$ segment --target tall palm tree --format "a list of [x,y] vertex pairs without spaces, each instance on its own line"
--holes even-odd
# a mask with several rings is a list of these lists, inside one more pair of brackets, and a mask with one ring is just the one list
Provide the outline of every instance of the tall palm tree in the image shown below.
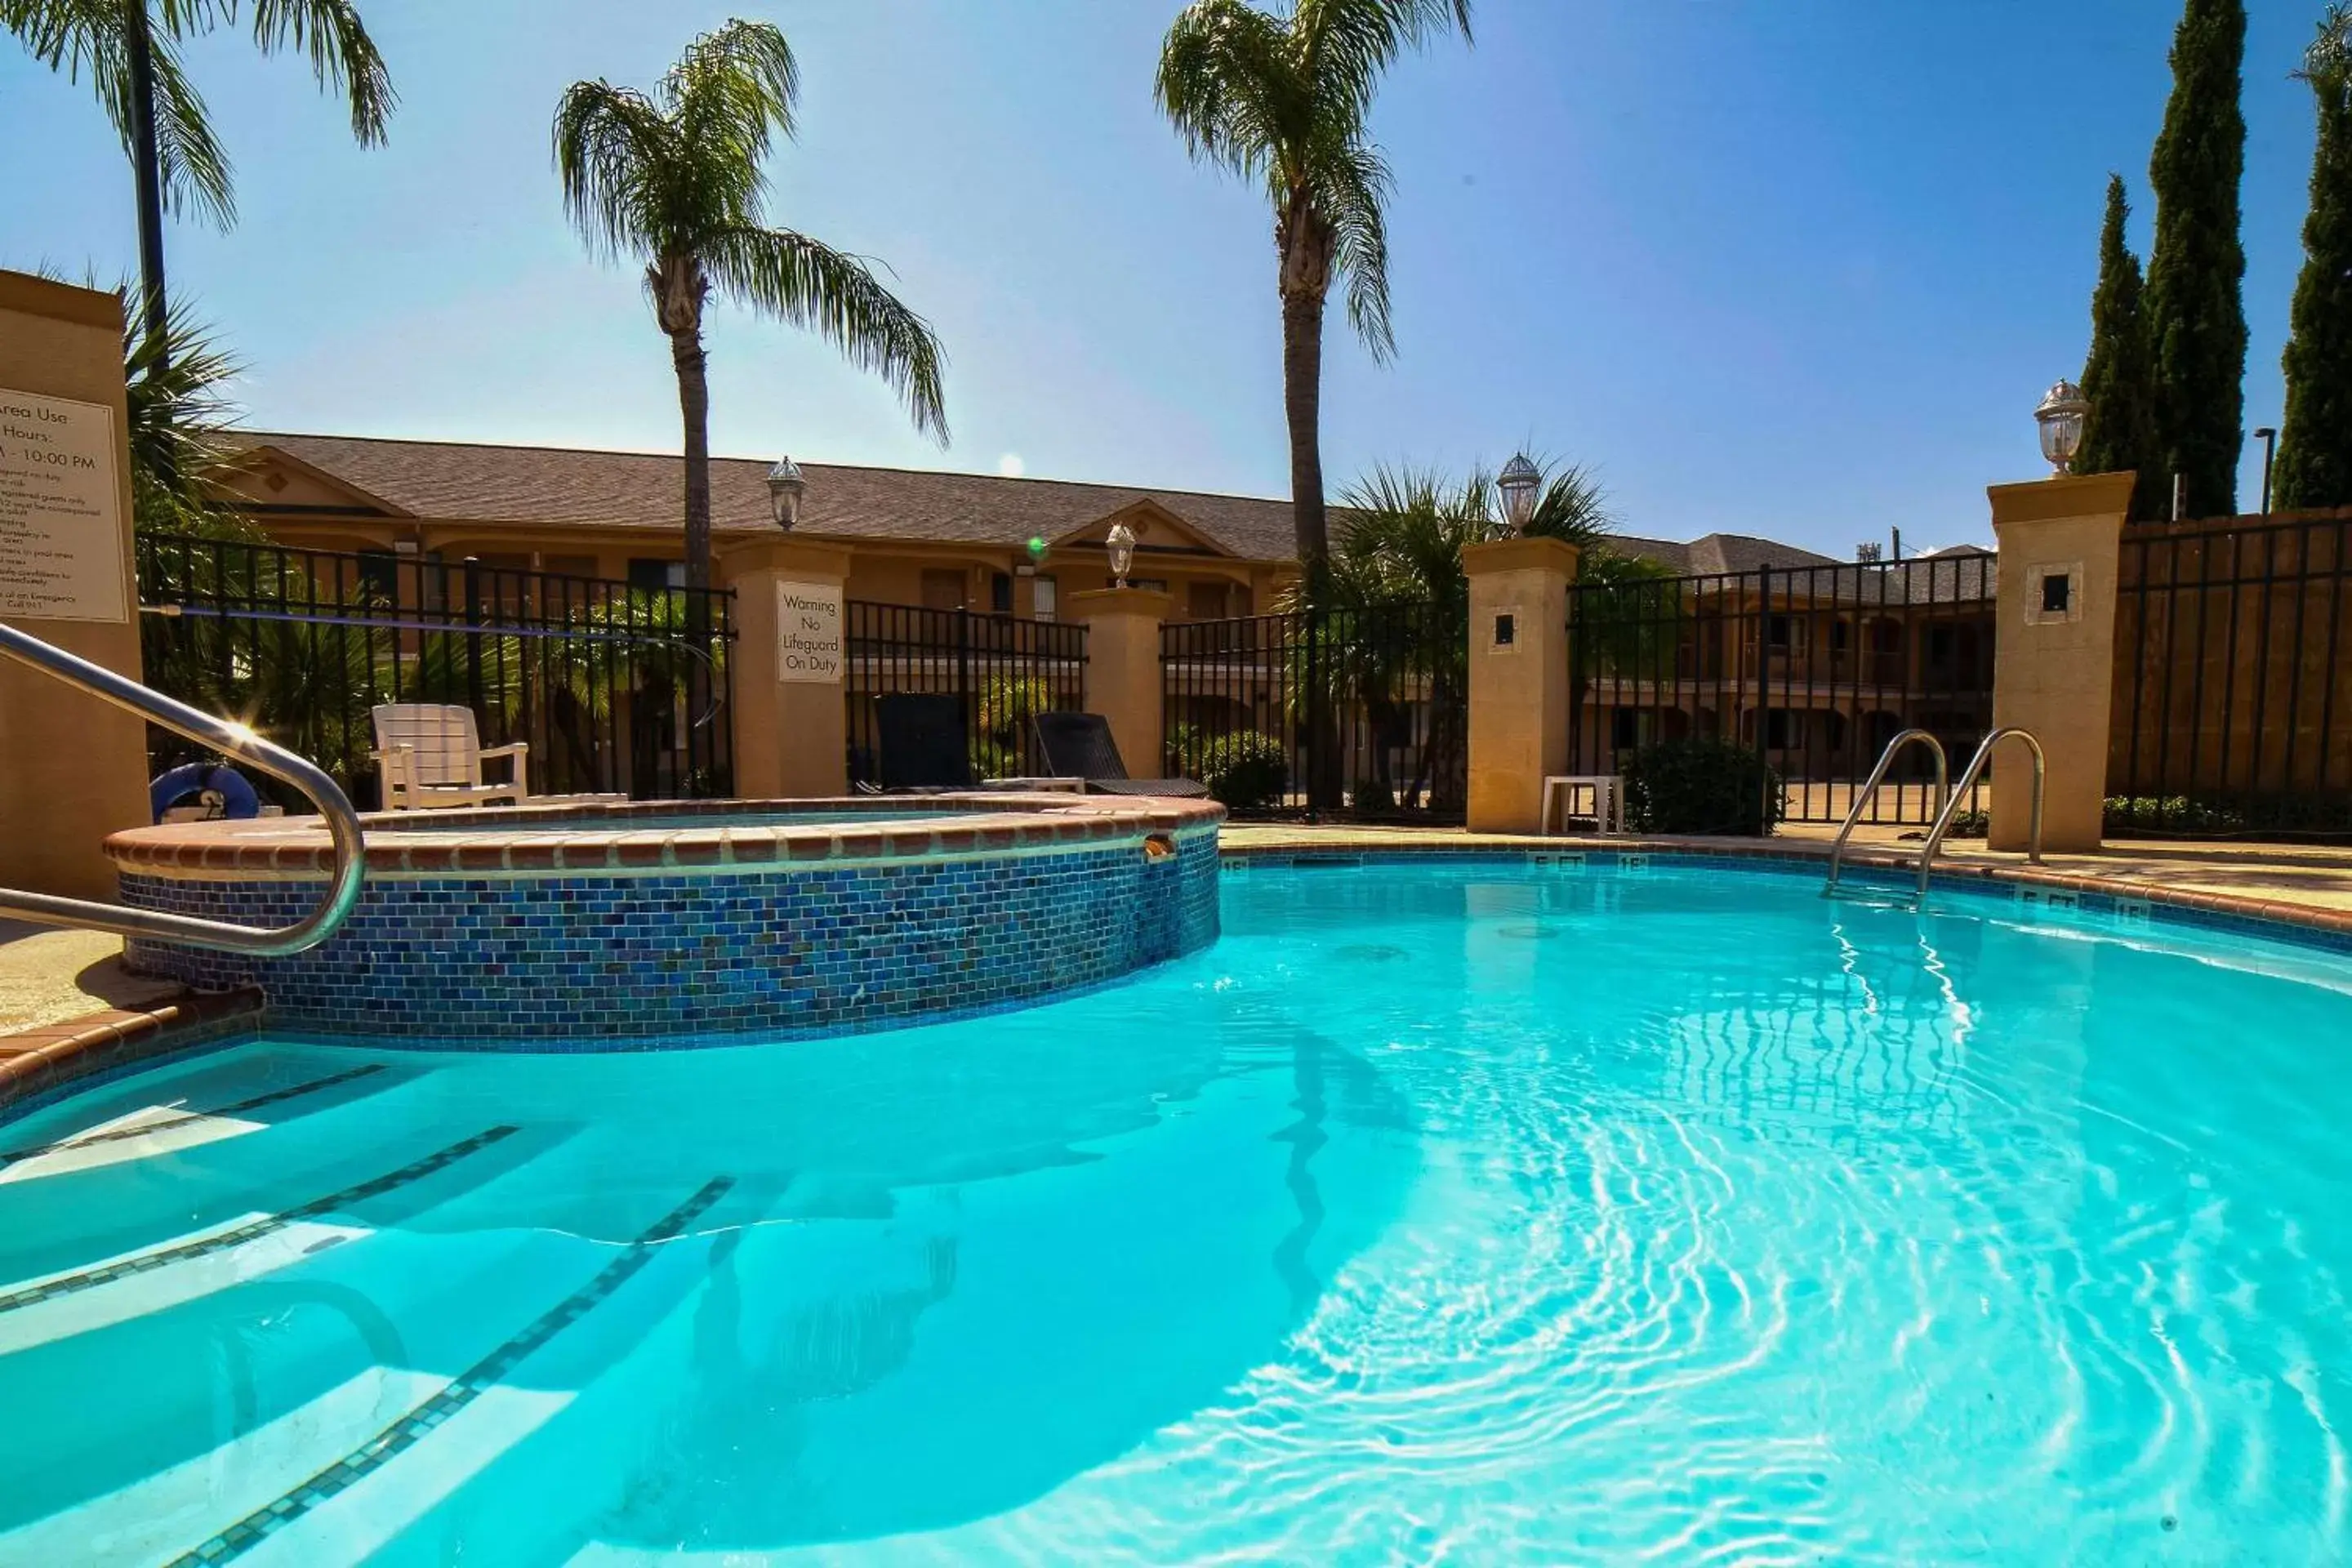
[[[151,339],[167,340],[169,326],[163,234],[163,215],[193,207],[225,230],[235,219],[230,160],[212,127],[205,104],[181,66],[182,44],[238,21],[239,0],[0,0],[0,26],[16,35],[36,58],[78,81],[86,70],[132,163],[137,196],[145,329]],[[308,55],[320,87],[348,100],[354,137],[363,145],[380,144],[394,98],[384,64],[351,0],[252,0],[254,45],[266,56],[289,48]]]
[[798,68],[785,37],[772,24],[736,21],[695,39],[651,95],[601,80],[577,82],[562,96],[553,124],[554,156],[568,212],[592,250],[609,257],[648,258],[644,281],[658,324],[670,340],[684,425],[686,556],[689,586],[709,585],[710,521],[707,364],[701,332],[705,305],[714,288],[756,310],[819,332],[858,365],[881,374],[903,398],[918,428],[945,442],[947,432],[941,383],[943,350],[927,322],[891,295],[864,261],[793,231],[764,226],[765,160],[773,135],[793,136]]
[[1285,405],[1290,447],[1296,546],[1311,595],[1320,591],[1328,554],[1326,502],[1319,451],[1319,388],[1325,304],[1335,276],[1346,275],[1349,321],[1377,361],[1392,354],[1384,212],[1391,183],[1385,160],[1368,136],[1366,121],[1381,76],[1402,53],[1453,29],[1470,37],[1470,0],[1294,0],[1285,18],[1236,0],[1195,0],[1175,20],[1165,37],[1156,81],[1159,102],[1193,156],[1265,184],[1274,211],[1282,312]]

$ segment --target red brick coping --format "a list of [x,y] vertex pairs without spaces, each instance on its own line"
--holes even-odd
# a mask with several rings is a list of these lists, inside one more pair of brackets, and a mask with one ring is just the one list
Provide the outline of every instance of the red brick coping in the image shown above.
[[104,1009],[55,1025],[0,1036],[0,1116],[5,1116],[21,1101],[83,1078],[170,1053],[259,1022],[264,1000],[258,988],[249,986],[221,994],[188,994],[139,1009]]
[[[782,864],[897,861],[1045,850],[1213,829],[1226,816],[1220,804],[1169,798],[997,793],[916,797],[608,803],[436,813],[432,828],[415,827],[417,813],[379,813],[362,817],[371,877],[530,876],[699,868],[763,870]],[[171,824],[121,831],[106,839],[105,850],[120,871],[186,879],[268,880],[323,879],[332,868],[332,847],[320,818],[305,817]],[[780,812],[873,816],[874,824],[747,825],[730,818]],[[634,818],[709,817],[708,826],[634,828]],[[954,816],[906,817],[909,812],[957,812]]]
[[[1222,846],[1221,854],[1227,858],[1421,856],[1537,855],[1568,853],[1654,853],[1727,860],[1808,861],[1826,866],[1830,847],[1825,841],[1658,837],[1549,837],[1483,842],[1399,837],[1394,839],[1286,842]],[[2352,912],[2283,900],[2268,900],[2040,867],[2026,863],[1937,860],[1933,880],[2013,884],[2136,900],[2221,916],[2303,927],[2352,939]],[[1849,847],[1843,858],[1847,868],[1900,871],[1915,877],[1917,865],[1916,849],[1904,853],[1872,847]]]

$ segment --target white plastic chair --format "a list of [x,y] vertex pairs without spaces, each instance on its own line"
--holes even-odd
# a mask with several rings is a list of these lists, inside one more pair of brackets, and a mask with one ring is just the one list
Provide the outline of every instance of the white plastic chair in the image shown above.
[[[468,806],[504,801],[520,803],[529,798],[526,742],[486,749],[481,746],[475,714],[465,706],[429,704],[381,704],[371,709],[377,749],[372,753],[380,768],[384,808],[391,810]],[[511,768],[509,783],[485,783],[482,773],[485,759],[509,758]]]

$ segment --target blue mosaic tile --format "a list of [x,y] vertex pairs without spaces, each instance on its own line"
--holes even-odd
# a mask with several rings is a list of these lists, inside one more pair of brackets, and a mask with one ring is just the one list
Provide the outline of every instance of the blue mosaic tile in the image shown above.
[[[279,959],[216,953],[140,940],[129,944],[131,965],[208,990],[257,983],[267,994],[272,1026],[300,1032],[486,1044],[721,1035],[750,1030],[829,1031],[932,1014],[975,1011],[1101,982],[1210,944],[1218,932],[1216,837],[1205,832],[1178,839],[1176,853],[1153,861],[1131,846],[1061,853],[728,874],[372,880],[345,927],[320,948]],[[122,896],[131,905],[251,924],[288,924],[311,907],[316,883],[190,880],[123,875]]]

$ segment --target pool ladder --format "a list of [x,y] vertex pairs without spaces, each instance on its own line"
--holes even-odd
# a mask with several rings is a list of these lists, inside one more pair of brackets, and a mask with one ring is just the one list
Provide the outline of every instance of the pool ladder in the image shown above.
[[2047,760],[2039,740],[2021,726],[1996,728],[1980,743],[1955,785],[1948,777],[1948,757],[1940,741],[1927,730],[1913,728],[1903,731],[1889,742],[1861,791],[1856,795],[1833,840],[1824,893],[1834,891],[1839,883],[1844,849],[1852,832],[1886,775],[1898,753],[1912,742],[1924,742],[1930,750],[1935,762],[1937,813],[1918,859],[1917,891],[1926,894],[1933,860],[1958,816],[1959,805],[1982,774],[1998,743],[2013,737],[2027,745],[2033,763],[2029,835],[2029,861],[2042,864]]
[[0,624],[0,654],[296,786],[318,806],[331,836],[335,858],[327,897],[309,915],[289,926],[267,929],[0,887],[0,914],[47,924],[97,930],[268,958],[302,952],[326,940],[346,919],[360,898],[364,868],[362,827],[343,791],[316,764],[262,738],[245,725],[204,712],[5,624]]

